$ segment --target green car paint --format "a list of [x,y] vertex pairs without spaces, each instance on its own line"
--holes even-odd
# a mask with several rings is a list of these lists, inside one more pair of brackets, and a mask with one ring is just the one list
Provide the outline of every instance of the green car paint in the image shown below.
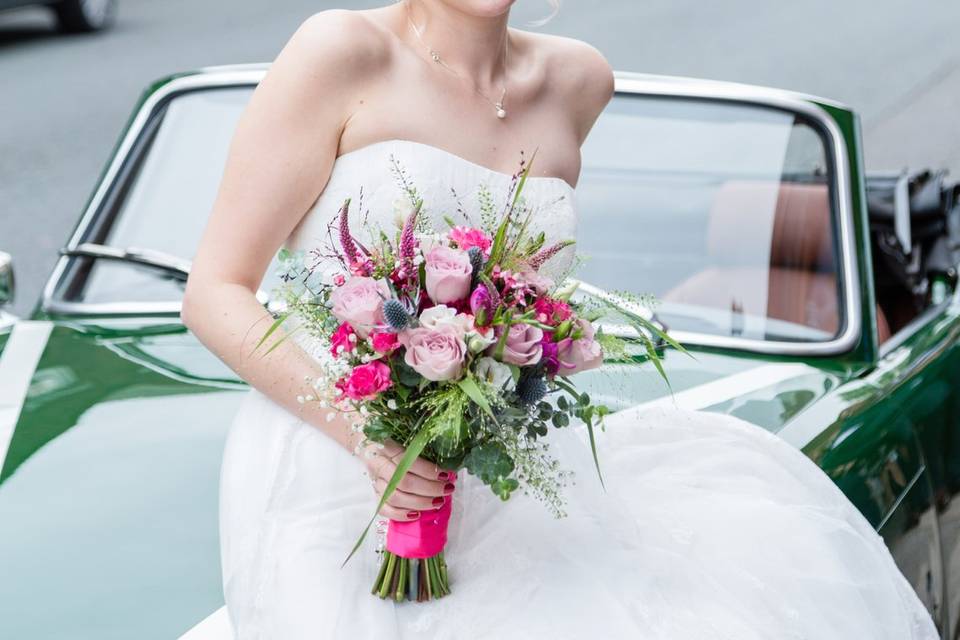
[[[177,638],[223,604],[217,530],[217,491],[220,457],[229,424],[245,394],[246,385],[183,328],[175,312],[114,313],[49,308],[40,301],[29,319],[53,325],[30,381],[0,472],[0,638]],[[671,390],[641,354],[579,377],[583,389],[615,408],[665,400],[740,417],[777,434],[809,455],[838,485],[885,539],[902,569],[947,636],[953,637],[960,611],[960,528],[952,499],[960,487],[960,400],[955,392],[960,378],[960,305],[951,296],[903,330],[882,348],[878,345],[859,122],[852,111],[825,101],[810,101],[828,114],[842,135],[849,160],[853,227],[862,329],[854,345],[842,353],[816,356],[763,354],[744,349],[688,345],[690,356],[669,350],[662,354]],[[194,74],[180,74],[149,87],[128,126],[155,93],[177,78],[193,78]],[[0,350],[10,344],[10,328],[0,330]]]

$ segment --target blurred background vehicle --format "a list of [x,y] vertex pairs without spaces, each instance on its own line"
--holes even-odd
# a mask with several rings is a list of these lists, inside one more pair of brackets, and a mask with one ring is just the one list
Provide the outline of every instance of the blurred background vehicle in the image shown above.
[[31,6],[46,6],[54,11],[59,26],[62,31],[71,33],[97,31],[111,26],[115,17],[117,4],[116,0],[0,0],[0,11]]

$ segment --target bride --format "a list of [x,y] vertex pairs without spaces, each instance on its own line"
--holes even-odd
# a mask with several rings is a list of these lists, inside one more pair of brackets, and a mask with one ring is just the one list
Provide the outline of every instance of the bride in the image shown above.
[[453,477],[419,459],[381,512],[386,519],[413,520],[452,494],[454,508],[446,554],[452,566],[453,595],[424,604],[383,602],[368,593],[376,569],[378,536],[371,536],[347,567],[340,567],[394,470],[401,448],[358,450],[359,437],[336,411],[296,400],[318,365],[306,341],[293,339],[263,358],[250,352],[271,321],[255,293],[278,247],[308,250],[321,246],[342,200],[362,194],[363,214],[383,226],[394,224],[394,203],[403,185],[413,185],[440,220],[475,202],[481,183],[493,194],[504,194],[521,152],[539,151],[524,195],[543,212],[536,222],[549,238],[573,235],[580,146],[613,93],[613,72],[595,48],[576,40],[507,29],[511,0],[407,0],[374,10],[326,10],[306,20],[276,59],[238,125],[216,203],[194,262],[183,306],[183,321],[211,349],[251,385],[229,433],[222,466],[220,522],[224,595],[235,636],[244,640],[431,638],[643,638],[679,640],[808,638],[934,639],[936,628],[876,533],[827,477],[800,453],[764,430],[730,417],[671,409],[635,409],[610,416],[598,444],[608,490],[599,488],[582,431],[572,428],[551,433],[551,450],[576,480],[565,488],[567,518],[557,520],[523,494],[503,503],[473,476]]

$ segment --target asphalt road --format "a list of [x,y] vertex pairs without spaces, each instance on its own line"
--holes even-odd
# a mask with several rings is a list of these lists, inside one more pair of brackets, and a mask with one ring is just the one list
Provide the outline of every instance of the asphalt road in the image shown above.
[[[837,99],[855,107],[863,116],[868,169],[926,165],[949,167],[960,178],[960,3],[955,0],[809,0],[794,3],[747,0],[708,2],[701,0],[566,0],[559,14],[541,30],[588,40],[603,51],[616,69],[741,81],[798,90]],[[329,7],[368,8],[389,1],[263,0],[120,0],[119,24],[107,34],[63,37],[52,32],[52,20],[42,8],[0,14],[0,248],[15,254],[19,285],[15,313],[29,312],[61,246],[71,230],[142,88],[155,78],[180,70],[209,65],[272,60],[294,29],[309,14]],[[543,0],[519,0],[513,10],[513,25],[520,28],[549,11]]]

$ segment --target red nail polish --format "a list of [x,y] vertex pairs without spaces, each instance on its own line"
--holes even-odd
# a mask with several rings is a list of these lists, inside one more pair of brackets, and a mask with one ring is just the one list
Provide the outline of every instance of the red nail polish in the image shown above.
[[438,479],[442,480],[446,480],[450,475],[449,473],[445,471],[441,471],[438,475]]
[[444,487],[444,491],[447,493],[451,493],[455,490],[455,485],[451,483],[447,483]]
[[407,513],[407,517],[412,519],[416,518],[420,515],[418,511],[411,511]]
[[443,505],[445,501],[443,497],[436,497],[432,500],[432,504],[435,506],[439,506]]

